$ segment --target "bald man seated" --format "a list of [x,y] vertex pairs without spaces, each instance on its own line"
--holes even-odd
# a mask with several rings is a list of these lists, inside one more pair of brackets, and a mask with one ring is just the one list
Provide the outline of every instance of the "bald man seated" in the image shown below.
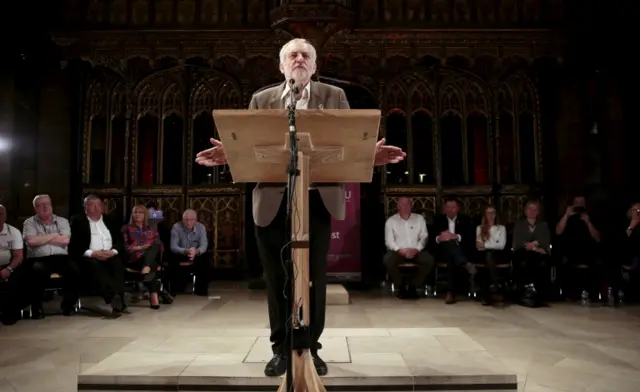
[[204,296],[208,296],[209,272],[209,261],[206,254],[208,248],[207,231],[205,226],[197,220],[197,215],[196,211],[190,209],[183,212],[182,221],[174,224],[171,231],[170,248],[172,254],[169,271],[171,284],[171,293],[174,297],[177,293],[184,291],[187,283],[186,276],[182,269],[186,267],[185,264],[192,264],[195,276],[195,284],[194,291],[196,295]]

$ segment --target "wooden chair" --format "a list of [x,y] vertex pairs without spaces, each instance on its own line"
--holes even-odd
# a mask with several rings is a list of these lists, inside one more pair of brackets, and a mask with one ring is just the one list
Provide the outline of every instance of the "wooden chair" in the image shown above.
[[[192,284],[191,293],[194,294],[196,285],[196,276],[194,268],[194,261],[185,261],[180,261],[176,263],[178,268],[172,269],[172,273],[183,274],[187,274],[190,279]],[[170,283],[172,281],[172,277],[168,277]],[[173,292],[173,288],[171,286],[169,290]]]
[[[62,293],[63,288],[60,282],[63,278],[62,274],[54,273],[50,275],[50,284],[45,289],[46,292],[55,292]],[[21,317],[25,319],[30,318],[32,314],[31,304],[23,309],[21,313]],[[74,308],[75,312],[79,311],[83,309],[82,304],[80,297],[79,296]]]

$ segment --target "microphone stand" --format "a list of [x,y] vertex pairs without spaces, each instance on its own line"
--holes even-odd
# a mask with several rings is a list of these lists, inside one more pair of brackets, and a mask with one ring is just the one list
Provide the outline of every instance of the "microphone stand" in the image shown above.
[[292,222],[294,212],[293,209],[293,202],[297,177],[299,175],[298,166],[298,146],[296,126],[296,96],[298,88],[294,87],[295,82],[291,79],[290,84],[290,103],[288,107],[288,113],[290,144],[289,147],[290,156],[287,171],[287,204],[286,208],[287,222],[287,232],[289,236],[285,252],[288,257],[286,266],[287,278],[284,283],[290,285],[290,292],[285,287],[285,292],[289,292],[290,296],[286,299],[285,324],[285,330],[288,331],[288,337],[289,343],[285,342],[285,351],[287,355],[286,385],[288,391],[293,391],[293,351],[295,347],[294,339],[293,316],[293,299],[295,298],[294,275],[292,244],[294,234]]

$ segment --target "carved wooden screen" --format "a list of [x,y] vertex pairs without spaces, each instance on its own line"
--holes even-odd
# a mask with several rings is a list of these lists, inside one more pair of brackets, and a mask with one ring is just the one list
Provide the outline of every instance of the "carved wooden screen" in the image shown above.
[[228,76],[218,72],[211,71],[197,74],[196,84],[191,97],[191,119],[193,123],[190,138],[190,144],[188,164],[190,178],[189,185],[199,185],[231,183],[232,179],[227,165],[220,167],[209,168],[192,163],[197,152],[211,147],[210,138],[218,138],[212,113],[213,109],[242,109],[242,92],[238,85]]
[[84,179],[86,183],[93,183],[104,184],[106,181],[106,168],[108,137],[108,104],[107,106],[108,87],[103,80],[97,80],[91,86],[88,93],[88,113],[86,126],[88,138],[88,148],[86,148],[85,161],[85,174]]
[[123,188],[126,182],[125,168],[127,153],[126,109],[128,105],[128,100],[124,85],[115,81],[107,73],[103,74],[98,73],[98,77],[92,82],[87,92],[86,101],[85,131],[83,138],[83,182],[87,184],[104,185],[111,185],[117,188]]
[[[388,110],[386,122],[387,128],[386,135],[389,142],[401,146],[408,145],[408,166],[387,169],[387,184],[435,184],[439,175],[444,186],[475,185],[483,185],[490,184],[494,178],[492,169],[493,145],[491,135],[491,92],[485,82],[473,75],[445,68],[443,69],[435,68],[411,70],[392,81],[386,91],[385,103]],[[405,113],[411,113],[410,118],[406,117]]]
[[536,92],[528,79],[522,75],[517,74],[509,77],[498,87],[495,94],[497,113],[495,130],[497,141],[497,167],[498,181],[503,184],[532,184],[541,182],[540,158],[541,150],[538,126],[538,105]]
[[126,112],[129,105],[127,92],[124,85],[120,82],[113,91],[111,101],[111,134],[109,140],[109,146],[107,173],[107,183],[120,187],[126,185],[126,163],[128,155],[127,149],[128,143],[127,116],[131,114]]

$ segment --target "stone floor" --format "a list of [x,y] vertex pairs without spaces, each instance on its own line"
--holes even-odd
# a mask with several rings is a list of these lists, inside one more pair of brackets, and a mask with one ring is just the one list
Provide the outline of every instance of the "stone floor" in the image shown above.
[[[323,337],[323,354],[333,377],[356,374],[368,376],[401,375],[446,375],[517,374],[518,392],[611,392],[640,391],[640,308],[584,308],[574,304],[558,304],[548,308],[530,309],[514,306],[503,309],[486,308],[474,302],[463,302],[447,307],[441,300],[400,301],[379,293],[352,293],[350,306],[329,306],[327,313],[327,328]],[[204,375],[220,374],[259,375],[269,354],[266,305],[263,293],[230,288],[215,290],[209,299],[185,295],[178,297],[175,303],[154,311],[143,306],[132,306],[129,314],[117,320],[107,320],[92,314],[83,313],[70,318],[52,315],[41,321],[23,321],[12,327],[0,327],[0,392],[30,391],[67,392],[77,390],[77,374],[83,377],[117,374],[122,376],[143,374],[196,379]]]

